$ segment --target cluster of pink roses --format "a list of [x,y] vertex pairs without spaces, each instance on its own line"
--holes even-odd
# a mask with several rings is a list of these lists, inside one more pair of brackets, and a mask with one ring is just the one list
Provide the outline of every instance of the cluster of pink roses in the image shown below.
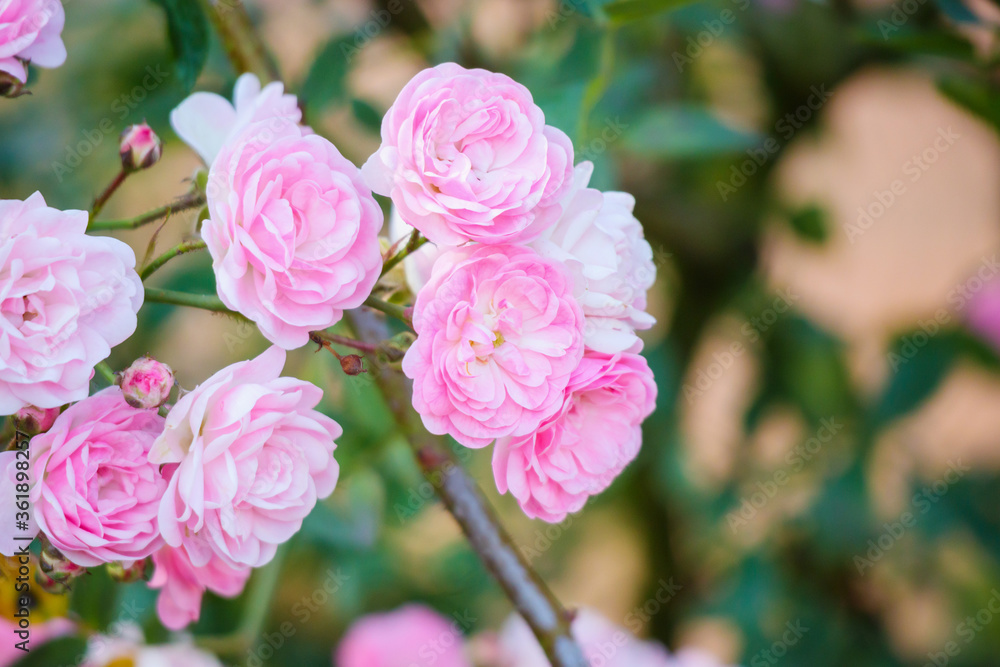
[[[463,637],[462,623],[447,618],[428,608],[418,605],[409,605],[391,612],[367,616],[354,623],[341,642],[335,654],[335,666],[347,667],[470,667],[474,664],[492,667],[549,667],[549,662],[530,629],[519,615],[512,615],[498,634],[487,633],[466,641]],[[723,667],[717,658],[706,652],[690,648],[671,654],[660,643],[640,640],[592,609],[581,609],[572,624],[572,633],[580,643],[589,663],[596,667]]]
[[624,193],[605,193],[588,187],[593,165],[585,162],[573,169],[573,147],[564,133],[548,125],[527,89],[504,75],[447,64],[423,71],[405,86],[382,123],[382,145],[361,169],[372,189],[393,199],[394,218],[417,229],[438,246],[415,257],[407,272],[419,291],[412,315],[418,338],[403,360],[403,371],[414,381],[413,404],[430,432],[450,435],[463,445],[479,448],[496,441],[493,467],[499,491],[511,491],[528,515],[555,522],[580,509],[590,496],[604,490],[640,450],[642,422],[654,409],[656,388],[635,331],[654,324],[646,309],[646,293],[656,277],[652,252],[632,211],[634,200]]

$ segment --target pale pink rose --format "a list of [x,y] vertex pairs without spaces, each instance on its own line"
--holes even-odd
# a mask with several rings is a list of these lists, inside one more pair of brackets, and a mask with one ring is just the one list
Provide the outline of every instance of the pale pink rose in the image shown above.
[[418,295],[412,319],[418,338],[406,353],[402,365],[405,375],[414,380],[413,404],[429,432],[450,435],[468,447],[484,447],[497,437],[528,435],[562,407],[565,387],[582,356],[583,316],[571,293],[571,280],[564,265],[541,257],[528,247],[474,245],[453,250],[437,259],[431,279]]
[[587,187],[593,171],[593,163],[583,162],[575,167],[573,192],[567,198],[562,216],[556,224],[546,230],[532,245],[541,255],[565,262],[575,279],[575,294],[585,314],[585,343],[587,347],[601,352],[612,353],[641,348],[641,342],[635,334],[635,329],[649,329],[656,320],[645,311],[647,290],[654,284],[656,273],[652,249],[644,237],[642,227],[633,214],[635,200],[631,195],[621,192],[603,192]]
[[538,236],[546,227],[554,223],[561,210],[560,200],[571,181],[574,148],[565,133],[545,124],[544,115],[525,87],[502,74],[479,69],[468,70],[452,62],[421,71],[404,87],[382,121],[382,145],[363,167],[365,177],[374,192],[391,197],[403,220],[420,230],[431,242],[454,246],[470,240],[490,244],[524,242]]
[[24,631],[5,617],[0,619],[0,635],[5,639],[0,644],[0,667],[11,667],[29,654],[17,648],[16,644],[25,640],[17,634],[22,631],[27,633],[27,645],[29,652],[37,650],[44,644],[49,641],[72,634],[76,629],[73,622],[65,618],[55,618],[42,622],[32,621],[29,629]]
[[255,75],[248,73],[237,78],[233,93],[234,104],[214,93],[196,92],[180,103],[170,114],[171,125],[181,139],[201,156],[206,165],[211,166],[223,146],[250,124],[272,121],[279,125],[283,119],[298,124],[302,117],[297,98],[293,95],[284,93],[284,85],[279,82],[272,82],[262,88],[259,80]]
[[724,667],[723,663],[713,654],[697,648],[683,648],[673,654],[672,658],[671,667]]
[[529,517],[555,522],[562,521],[568,513],[579,511],[589,497],[605,490],[639,452],[642,440],[641,422],[654,411],[657,390],[652,373],[643,357],[630,353],[608,355],[588,350],[570,378],[560,410],[541,425],[536,431],[520,437],[499,438],[493,454],[493,469],[498,490],[502,493],[511,492]]
[[0,415],[9,415],[28,405],[51,409],[87,397],[94,366],[109,355],[111,348],[128,338],[136,328],[136,313],[143,303],[144,291],[135,269],[135,256],[129,246],[113,238],[85,235],[88,217],[85,211],[61,211],[47,206],[41,194],[36,193],[25,201],[0,199]]
[[380,276],[382,260],[378,237],[383,221],[382,212],[354,166],[327,140],[315,134],[307,135],[292,121],[250,125],[226,143],[210,170],[207,193],[210,218],[203,223],[202,235],[212,256],[220,299],[229,307],[253,320],[267,339],[288,350],[307,344],[310,331],[330,327],[341,319],[345,310],[361,306]]
[[122,390],[126,401],[133,407],[149,409],[158,407],[164,404],[167,400],[174,384],[174,378],[172,370],[165,364],[149,357],[140,357],[118,376],[118,383]]
[[[640,640],[621,627],[611,622],[595,611],[585,608],[579,610],[571,628],[574,638],[579,642],[590,665],[594,667],[675,667],[673,659],[665,648],[657,642]],[[531,630],[519,615],[515,614],[506,622],[499,635],[501,659],[497,667],[549,667],[549,662]]]
[[387,613],[368,615],[354,623],[343,638],[335,654],[335,664],[339,667],[473,667],[464,650],[463,628],[458,621],[453,621],[424,606],[412,604]]
[[222,663],[213,655],[192,645],[189,640],[161,645],[146,645],[143,640],[142,631],[133,623],[116,623],[117,632],[113,635],[94,635],[89,639],[81,667],[222,667]]
[[60,0],[11,0],[0,3],[0,71],[6,72],[24,83],[27,79],[25,61],[48,69],[63,65],[67,54],[61,35],[65,21],[64,9]]
[[68,560],[85,568],[113,561],[133,561],[147,557],[162,545],[157,524],[157,507],[167,485],[157,466],[148,461],[148,452],[163,428],[165,420],[154,411],[138,410],[128,405],[118,387],[109,387],[69,408],[58,417],[50,430],[33,438],[31,444],[33,485],[30,496],[39,529]]
[[170,630],[179,631],[200,618],[202,597],[206,589],[227,598],[236,597],[242,592],[251,572],[249,567],[232,567],[216,557],[210,559],[208,563],[200,567],[195,567],[183,546],[177,548],[166,546],[152,555],[155,568],[148,587],[160,590],[156,607],[158,615],[163,625]]
[[150,460],[159,464],[179,464],[169,474],[169,485],[159,507],[160,529],[167,544],[176,548],[183,544],[195,567],[204,567],[215,554],[232,567],[246,566],[259,567],[272,560],[278,546],[295,534],[318,500],[329,496],[336,484],[340,467],[334,459],[335,439],[343,432],[337,423],[313,409],[322,399],[322,390],[306,381],[280,376],[285,360],[285,351],[273,346],[255,359],[227,366],[178,400],[167,416],[166,427],[150,453]]

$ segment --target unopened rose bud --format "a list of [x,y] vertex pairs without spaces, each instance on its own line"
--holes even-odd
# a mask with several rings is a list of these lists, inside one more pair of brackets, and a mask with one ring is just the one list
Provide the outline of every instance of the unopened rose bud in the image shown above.
[[63,595],[69,592],[70,588],[66,582],[58,581],[44,572],[40,569],[36,569],[35,574],[35,580],[43,590],[51,594],[58,595]]
[[160,139],[146,123],[128,126],[122,133],[120,139],[120,154],[123,168],[127,171],[134,171],[149,168],[159,160],[162,150]]
[[363,361],[361,357],[355,354],[351,354],[349,355],[344,355],[339,358],[343,371],[348,375],[355,376],[365,372],[363,365]]
[[167,365],[148,357],[139,358],[127,369],[119,375],[118,383],[122,390],[126,402],[132,407],[142,409],[156,408],[166,402],[174,383],[173,373]]
[[26,90],[22,81],[7,72],[0,70],[0,97],[15,98],[26,95],[31,93]]
[[14,417],[17,427],[20,431],[29,435],[34,435],[42,433],[49,430],[60,413],[60,408],[54,408],[45,409],[32,406],[26,406],[17,412]]
[[146,558],[135,562],[127,566],[121,562],[111,562],[106,565],[106,570],[112,580],[121,583],[130,583],[144,579],[148,561]]
[[[86,569],[70,561],[55,547],[46,540],[43,540],[39,560],[38,572],[45,575],[56,584],[63,584],[68,586],[71,581],[84,573]],[[40,582],[44,581],[44,577],[38,576]]]

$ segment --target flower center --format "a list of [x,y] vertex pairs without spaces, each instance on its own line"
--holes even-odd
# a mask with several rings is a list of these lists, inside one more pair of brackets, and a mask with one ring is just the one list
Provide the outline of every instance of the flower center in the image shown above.
[[18,328],[26,322],[33,321],[39,314],[30,297],[14,297],[3,300],[0,304],[0,313],[13,325]]

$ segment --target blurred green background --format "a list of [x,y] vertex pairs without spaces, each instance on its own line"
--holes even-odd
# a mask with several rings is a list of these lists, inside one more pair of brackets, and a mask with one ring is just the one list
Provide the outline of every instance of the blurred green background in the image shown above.
[[[567,605],[589,605],[631,630],[674,647],[700,645],[731,664],[807,666],[998,665],[1000,629],[986,605],[1000,584],[1000,380],[996,353],[964,326],[971,297],[996,270],[992,257],[1000,247],[1000,79],[997,75],[1000,8],[987,0],[718,0],[684,4],[675,0],[337,0],[260,0],[248,6],[293,92],[301,95],[308,122],[358,165],[377,148],[379,120],[405,82],[423,66],[449,60],[508,73],[529,87],[548,119],[573,137],[578,157],[596,163],[593,186],[632,192],[660,273],[649,307],[660,322],[644,339],[660,389],[658,412],[646,423],[643,453],[611,489],[559,527],[529,520],[493,486],[488,451],[459,451],[530,559]],[[290,356],[287,370],[327,389],[323,408],[342,424],[340,484],[270,569],[256,573],[242,599],[227,602],[208,595],[194,635],[217,638],[250,627],[250,643],[215,642],[228,664],[329,666],[333,647],[353,618],[415,600],[476,619],[468,633],[495,630],[512,610],[440,504],[428,498],[419,472],[367,378],[344,377],[332,356],[303,349]],[[167,114],[194,87],[229,95],[235,75],[207,26],[187,25],[173,51],[164,10],[184,1],[66,0],[68,61],[60,70],[33,70],[30,97],[0,101],[0,197],[22,199],[39,189],[53,207],[86,208],[117,170],[117,135],[124,126],[146,119],[166,141],[160,165],[129,180],[105,211],[107,218],[137,215],[185,192],[199,159],[172,135]],[[114,369],[147,352],[176,368],[180,385],[191,388],[219,368],[264,349],[258,333],[220,316],[150,304],[141,311],[139,333],[113,353]],[[115,587],[100,573],[79,580],[69,605],[88,629],[106,631],[115,620],[135,619],[153,642],[167,638],[155,619],[155,594],[140,583]],[[152,284],[191,291],[213,291],[209,259],[202,254],[173,262]],[[65,639],[31,655],[24,665],[71,664],[80,644]],[[194,213],[173,216],[159,236],[161,250],[193,231]],[[789,623],[808,630],[779,656],[773,649]],[[120,235],[143,257],[153,229]],[[661,605],[665,585],[680,590]]]

